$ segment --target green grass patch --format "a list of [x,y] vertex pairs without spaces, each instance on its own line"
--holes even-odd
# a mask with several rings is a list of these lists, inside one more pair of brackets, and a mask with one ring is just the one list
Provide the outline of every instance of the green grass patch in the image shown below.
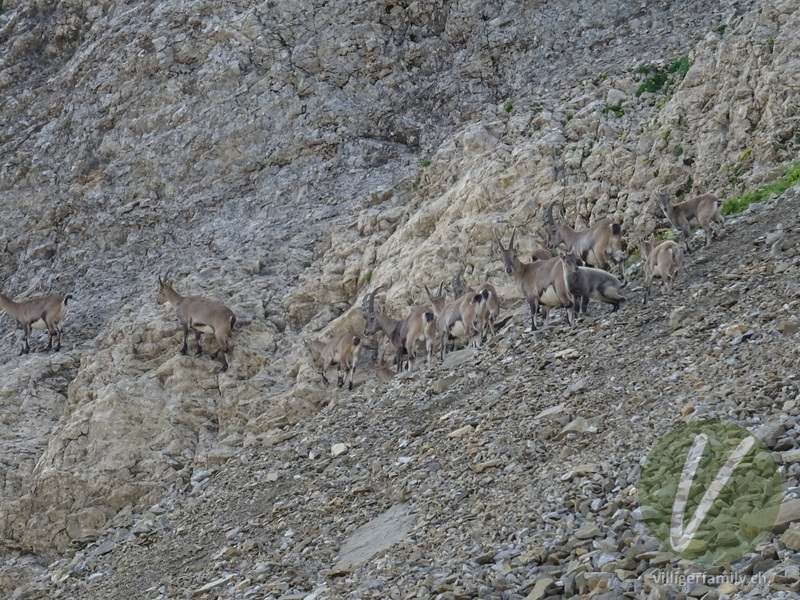
[[732,215],[741,212],[747,208],[753,203],[763,202],[773,195],[779,195],[800,182],[800,160],[787,168],[786,173],[771,183],[764,186],[747,192],[741,196],[729,199],[723,206],[722,215]]
[[638,98],[645,92],[652,93],[656,93],[671,86],[682,79],[686,74],[691,66],[688,56],[683,56],[670,64],[666,67],[660,67],[649,65],[642,65],[633,70],[635,74],[646,75],[635,94]]
[[613,106],[606,106],[603,110],[604,115],[609,112],[613,113],[617,118],[621,118],[625,114],[622,108],[621,103]]

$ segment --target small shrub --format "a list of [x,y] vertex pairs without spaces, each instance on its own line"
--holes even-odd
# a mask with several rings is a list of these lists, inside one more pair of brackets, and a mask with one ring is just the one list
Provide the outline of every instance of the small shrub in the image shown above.
[[681,146],[677,146],[674,150],[674,155],[676,158],[682,155],[683,153],[683,149]]
[[662,130],[661,136],[666,142],[670,136],[672,131],[671,127],[667,127],[663,132]]
[[419,161],[419,167],[422,168],[426,168],[430,166],[432,161],[425,159]]
[[598,85],[607,79],[607,75],[606,73],[602,73],[595,77],[592,81],[592,83],[597,86]]
[[307,261],[303,263],[303,268],[306,269],[310,268],[312,263]]
[[613,106],[606,106],[603,110],[604,114],[611,112],[618,118],[620,118],[625,114],[622,108],[621,103]]
[[723,35],[727,27],[727,25],[726,24],[722,24],[720,25],[714,29],[714,32],[720,35]]
[[370,269],[364,276],[361,283],[368,284],[371,282],[373,273]]
[[511,101],[506,101],[503,106],[503,108],[505,112],[510,113],[513,109],[513,105]]

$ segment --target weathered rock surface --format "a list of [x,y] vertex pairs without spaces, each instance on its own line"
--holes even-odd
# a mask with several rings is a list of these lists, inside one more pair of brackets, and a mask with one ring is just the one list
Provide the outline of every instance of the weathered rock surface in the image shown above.
[[[620,315],[592,305],[592,316],[567,333],[555,321],[538,335],[525,334],[526,309],[491,251],[492,232],[519,226],[523,249],[531,249],[544,205],[562,198],[567,221],[581,226],[610,215],[646,234],[665,223],[653,200],[653,192],[731,194],[772,179],[797,152],[800,4],[795,0],[646,3],[341,3],[220,3],[172,1],[146,5],[65,0],[6,4],[0,20],[0,118],[1,286],[14,298],[53,290],[73,294],[64,352],[16,357],[18,340],[3,316],[0,410],[0,593],[33,597],[140,598],[212,593],[220,597],[506,597],[658,593],[651,568],[691,568],[661,557],[634,514],[637,465],[656,435],[685,420],[718,416],[755,428],[774,424],[769,448],[790,458],[797,447],[797,189],[728,222],[724,239],[690,260],[678,291],[640,312],[635,282]],[[366,289],[386,284],[386,311],[397,314],[425,297],[422,285],[450,279],[465,264],[468,281],[492,280],[513,318],[486,347],[380,385],[364,356],[354,393],[322,388],[304,341],[362,325],[359,302]],[[171,308],[155,306],[156,274],[172,271],[178,291],[212,296],[227,303],[240,318],[230,372],[208,357],[179,356],[180,331]],[[387,507],[405,503],[417,519],[406,537],[343,578],[326,575],[349,536]],[[785,547],[775,538],[736,569],[770,572],[772,591],[792,588]],[[660,91],[636,94],[645,77],[635,67],[670,63],[684,54],[692,61],[686,76]],[[796,496],[799,462],[783,464],[787,494]],[[725,331],[740,324],[747,328],[732,338]]]

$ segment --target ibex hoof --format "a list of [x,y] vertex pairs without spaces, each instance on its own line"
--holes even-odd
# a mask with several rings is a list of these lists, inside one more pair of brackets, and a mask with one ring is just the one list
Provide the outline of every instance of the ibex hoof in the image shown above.
[[348,388],[351,392],[353,388],[353,385],[352,380],[349,384]]
[[228,371],[228,365],[226,364],[222,366],[221,371],[221,372],[225,372]]
[[344,382],[343,378],[339,378],[337,381],[337,387],[341,388],[344,386]]

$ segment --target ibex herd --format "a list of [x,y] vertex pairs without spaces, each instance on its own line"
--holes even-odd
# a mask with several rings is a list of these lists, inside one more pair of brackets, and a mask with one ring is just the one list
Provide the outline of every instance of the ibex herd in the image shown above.
[[[624,257],[621,225],[607,218],[580,232],[554,219],[552,202],[545,211],[544,224],[545,235],[527,263],[520,259],[515,227],[506,248],[495,232],[494,241],[506,273],[513,279],[530,308],[532,330],[537,330],[537,317],[540,308],[546,323],[551,308],[565,308],[568,326],[573,327],[576,313],[585,313],[590,300],[611,304],[614,313],[625,300],[621,290],[625,287]],[[424,343],[426,362],[430,366],[435,343],[439,342],[439,356],[443,361],[450,342],[463,336],[471,347],[479,347],[494,335],[500,308],[499,296],[491,284],[483,283],[473,288],[466,285],[462,272],[451,282],[455,298],[449,301],[445,298],[442,281],[434,295],[425,285],[430,306],[415,306],[405,319],[395,319],[375,307],[375,296],[385,286],[379,286],[363,298],[362,312],[365,323],[363,335],[350,331],[343,332],[326,342],[312,341],[309,346],[313,357],[322,364],[321,374],[324,385],[330,383],[325,373],[334,364],[338,370],[338,386],[343,387],[346,379],[351,390],[356,366],[364,347],[364,337],[382,331],[395,351],[395,371],[414,370],[418,344]],[[172,282],[159,276],[157,302],[172,304],[183,330],[182,354],[187,354],[189,332],[194,331],[198,356],[202,351],[200,336],[204,333],[214,335],[220,349],[211,358],[220,357],[223,371],[228,369],[236,316],[222,303],[199,296],[182,296],[173,289]],[[23,332],[22,354],[30,352],[29,335],[32,329],[47,330],[50,338],[46,351],[61,349],[62,326],[71,295],[59,296],[54,294],[15,301],[0,293],[0,306]],[[709,193],[675,205],[663,194],[658,197],[659,205],[672,226],[683,232],[685,251],[691,253],[692,222],[697,222],[706,234],[706,247],[722,230],[724,220],[721,214],[722,201]],[[684,252],[676,242],[666,241],[656,246],[650,241],[637,239],[644,261],[644,304],[650,298],[654,276],[661,279],[667,293],[671,292],[683,265]],[[619,269],[619,279],[607,271],[613,266]],[[566,247],[563,255],[556,254],[561,243]]]

